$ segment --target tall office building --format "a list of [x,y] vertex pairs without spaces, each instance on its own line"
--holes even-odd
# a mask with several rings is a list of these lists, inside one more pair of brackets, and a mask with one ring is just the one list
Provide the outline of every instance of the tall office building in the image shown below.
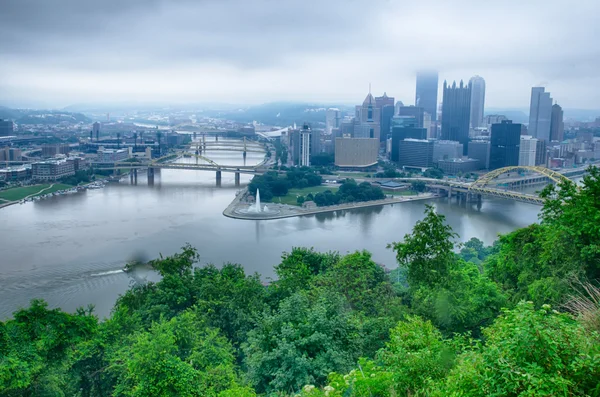
[[561,142],[564,138],[564,128],[563,111],[561,106],[557,104],[553,104],[551,113],[550,140],[555,141]]
[[431,115],[432,121],[437,121],[437,105],[438,83],[438,75],[437,71],[418,71],[416,78],[416,87],[415,106],[422,107],[425,111]]
[[485,101],[485,80],[481,77],[476,75],[470,79],[469,84],[471,91],[471,101],[470,120],[470,124],[471,128],[478,128],[483,126],[483,122]]
[[546,166],[547,162],[547,146],[546,142],[542,140],[538,140],[536,146],[536,155],[535,166],[539,165]]
[[375,100],[370,91],[361,105],[356,106],[356,111],[355,124],[369,125],[369,135],[364,137],[380,139],[380,129],[381,109],[377,107]]
[[100,140],[99,139],[100,127],[100,123],[98,122],[94,122],[93,124],[92,131],[93,137],[96,137],[96,141]]
[[491,130],[491,137],[490,160],[489,169],[492,170],[509,166],[515,166],[519,165],[520,138],[521,136],[521,124],[513,124],[511,120],[506,120],[499,124],[493,124]]
[[552,113],[552,99],[549,92],[545,92],[545,87],[532,87],[531,96],[529,120],[528,130],[528,134],[538,139],[546,142],[550,142],[551,117]]
[[523,135],[520,137],[519,160],[518,166],[536,166],[536,156],[537,142],[538,140],[529,135]]
[[444,80],[443,91],[442,125],[441,138],[443,140],[457,141],[463,144],[464,155],[466,155],[469,137],[470,113],[471,89],[470,85],[465,86],[462,79],[458,87],[454,81],[451,87]]
[[372,138],[335,138],[335,151],[334,160],[336,166],[344,168],[357,169],[373,167],[377,166],[377,159],[379,148],[379,140]]
[[305,123],[300,133],[301,138],[300,139],[300,165],[310,167],[311,147],[311,140],[312,134],[311,130],[306,123]]
[[13,122],[9,120],[6,120],[0,119],[0,136],[12,136],[13,134]]
[[379,110],[380,118],[379,122],[380,126],[380,141],[385,140],[390,133],[390,125],[391,119],[394,115],[394,107],[395,101],[394,97],[388,97],[385,91],[382,97],[375,97],[376,106]]
[[326,134],[330,134],[334,128],[339,128],[341,121],[341,112],[339,109],[335,108],[329,108],[326,112]]

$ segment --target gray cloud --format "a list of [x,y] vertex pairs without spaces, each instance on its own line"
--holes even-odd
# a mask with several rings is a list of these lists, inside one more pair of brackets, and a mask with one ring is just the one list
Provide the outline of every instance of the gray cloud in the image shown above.
[[488,90],[486,103],[491,106],[528,106],[530,86],[544,80],[558,102],[570,107],[600,108],[600,94],[591,88],[600,84],[600,46],[595,42],[600,35],[600,5],[598,1],[579,0],[576,7],[568,7],[564,1],[527,1],[484,2],[472,0],[411,2],[396,0],[383,1],[349,0],[222,0],[218,1],[108,0],[99,1],[65,0],[4,0],[0,6],[0,53],[0,99],[36,97],[55,102],[57,106],[93,98],[106,101],[120,99],[183,101],[193,100],[242,101],[258,102],[285,99],[355,102],[361,100],[370,81],[377,92],[385,91],[409,103],[414,96],[414,70],[423,67],[438,67],[442,78],[466,80],[475,73],[486,78]]

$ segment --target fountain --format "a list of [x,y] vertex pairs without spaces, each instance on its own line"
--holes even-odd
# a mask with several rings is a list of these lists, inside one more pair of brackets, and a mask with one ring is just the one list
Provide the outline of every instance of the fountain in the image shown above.
[[233,212],[243,215],[250,216],[254,216],[258,217],[263,216],[275,215],[279,213],[279,209],[269,209],[265,204],[264,208],[261,208],[260,195],[259,189],[257,189],[256,194],[256,199],[254,204],[251,204],[246,208],[237,209]]

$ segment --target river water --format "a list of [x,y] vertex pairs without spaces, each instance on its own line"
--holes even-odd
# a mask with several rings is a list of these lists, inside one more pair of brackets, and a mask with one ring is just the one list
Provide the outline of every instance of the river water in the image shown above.
[[[130,259],[146,260],[176,252],[187,242],[198,249],[202,263],[222,264],[226,262],[241,263],[249,273],[258,272],[264,280],[274,277],[273,266],[278,263],[282,253],[296,246],[312,247],[321,251],[335,250],[343,253],[366,249],[372,252],[374,260],[390,268],[396,267],[394,253],[385,247],[388,243],[400,240],[423,215],[425,203],[433,203],[464,242],[474,236],[491,245],[499,233],[505,233],[537,221],[539,206],[497,199],[484,199],[482,204],[458,204],[455,200],[441,199],[351,210],[342,212],[266,221],[252,221],[231,219],[221,215],[240,187],[235,187],[233,174],[223,173],[221,187],[216,186],[214,172],[185,170],[162,170],[155,178],[154,186],[148,185],[144,174],[140,174],[137,185],[130,184],[129,179],[107,185],[104,189],[92,190],[4,208],[0,210],[0,319],[6,318],[18,308],[27,306],[31,298],[44,298],[50,306],[72,311],[79,307],[94,303],[98,316],[107,316],[119,294],[123,293],[132,282],[132,277],[120,271]],[[206,155],[219,164],[243,165],[241,152],[212,151]],[[248,153],[246,164],[257,164],[263,159],[260,153]],[[136,278],[156,279],[156,274],[140,271]],[[242,175],[242,186],[248,183],[252,176]]]

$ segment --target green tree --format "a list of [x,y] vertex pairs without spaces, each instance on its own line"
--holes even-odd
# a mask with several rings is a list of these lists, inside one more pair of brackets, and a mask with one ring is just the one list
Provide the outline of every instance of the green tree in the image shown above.
[[454,244],[452,240],[456,235],[450,226],[446,224],[444,215],[437,214],[433,206],[427,204],[425,212],[425,218],[416,223],[411,234],[407,234],[402,242],[396,242],[389,245],[396,253],[396,258],[400,266],[407,269],[407,281],[412,288],[417,288],[421,286],[434,286],[440,283],[447,275],[454,259]]
[[600,345],[596,335],[587,335],[581,326],[568,315],[551,310],[547,304],[538,311],[531,302],[521,302],[512,310],[507,310],[488,328],[484,330],[485,342],[472,351],[463,354],[445,382],[441,383],[436,395],[443,396],[572,396],[576,395],[587,396],[600,395]]
[[411,184],[411,189],[416,192],[424,192],[426,188],[426,186],[425,182],[421,181],[412,181]]
[[205,327],[199,319],[191,313],[184,313],[168,321],[161,321],[153,325],[149,331],[132,335],[129,342],[123,345],[110,359],[110,370],[118,378],[113,395],[118,396],[216,396],[237,383],[234,368],[234,358],[231,346],[216,330]]
[[244,345],[245,363],[247,370],[247,378],[259,393],[268,393],[278,391],[289,393],[297,391],[305,384],[324,384],[329,373],[335,371],[342,372],[350,369],[360,353],[352,350],[354,343],[355,331],[344,299],[338,295],[322,291],[317,293],[299,292],[283,300],[275,314],[264,313],[259,320],[256,328],[248,334],[248,342]]

